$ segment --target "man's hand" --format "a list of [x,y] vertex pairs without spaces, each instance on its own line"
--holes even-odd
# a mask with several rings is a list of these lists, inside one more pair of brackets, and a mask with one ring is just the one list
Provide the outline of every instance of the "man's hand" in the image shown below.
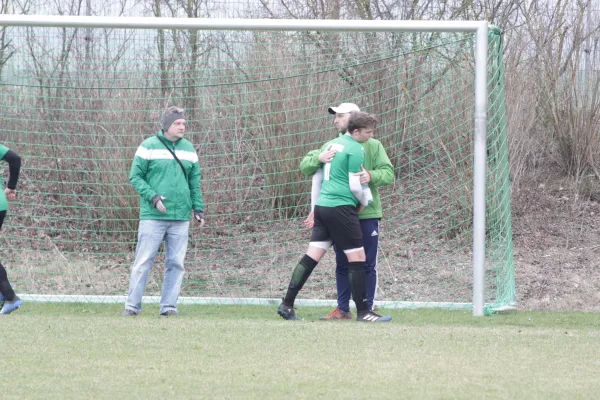
[[371,178],[371,174],[361,165],[361,172],[355,173],[355,175],[360,176],[360,183],[363,184],[367,184],[370,182]]
[[15,201],[17,198],[17,193],[16,189],[12,189],[6,188],[4,191],[4,193],[9,201]]
[[359,203],[357,207],[357,214],[360,214],[366,207],[362,205]]
[[194,218],[200,223],[200,227],[203,227],[205,223],[204,214],[203,210],[195,210],[194,213]]
[[303,222],[303,225],[307,228],[312,228],[314,225],[314,213],[315,212],[311,211],[308,216]]
[[161,196],[157,194],[152,198],[152,202],[155,207],[158,211],[162,213],[166,213],[167,210],[166,209],[162,202],[162,200],[166,200],[166,197]]
[[329,145],[326,150],[320,153],[319,156],[319,161],[324,164],[325,164],[331,161],[335,155],[336,154],[336,150],[331,150],[332,145]]

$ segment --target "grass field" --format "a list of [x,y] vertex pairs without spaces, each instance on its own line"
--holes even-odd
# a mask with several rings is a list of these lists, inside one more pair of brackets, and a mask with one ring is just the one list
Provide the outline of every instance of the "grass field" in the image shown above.
[[360,324],[353,321],[335,322],[318,321],[329,309],[303,306],[298,312],[306,321],[296,322],[280,320],[272,306],[181,306],[179,317],[158,317],[158,306],[146,306],[142,315],[134,318],[121,318],[122,305],[26,303],[24,307],[11,315],[0,318],[1,356],[4,364],[0,384],[0,399],[287,399],[413,399],[489,398],[556,399],[597,398],[600,388],[600,314],[531,312],[525,311],[483,318],[472,318],[470,312],[433,310],[383,310],[395,319],[390,324]]

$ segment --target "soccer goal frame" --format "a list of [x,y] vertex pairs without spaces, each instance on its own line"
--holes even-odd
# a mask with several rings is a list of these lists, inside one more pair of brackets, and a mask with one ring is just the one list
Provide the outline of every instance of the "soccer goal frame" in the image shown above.
[[[473,252],[472,265],[473,275],[472,312],[473,316],[484,316],[484,292],[486,216],[485,192],[486,188],[486,152],[487,90],[488,23],[484,21],[375,21],[353,20],[318,20],[234,19],[141,18],[65,16],[15,15],[0,15],[0,26],[55,27],[84,28],[112,28],[222,30],[300,31],[395,32],[471,32],[476,34],[475,57],[474,138],[473,209]],[[51,296],[41,296],[47,301],[52,301]]]

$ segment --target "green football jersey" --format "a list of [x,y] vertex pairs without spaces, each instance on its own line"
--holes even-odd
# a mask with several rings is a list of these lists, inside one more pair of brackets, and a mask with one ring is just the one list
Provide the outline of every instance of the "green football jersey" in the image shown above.
[[323,146],[323,150],[330,146],[337,152],[332,160],[323,166],[323,180],[319,198],[316,205],[327,207],[334,207],[346,205],[356,206],[358,201],[350,189],[349,180],[349,173],[356,173],[361,171],[360,168],[364,160],[364,150],[361,144],[349,135],[345,134],[327,143]]
[[[0,211],[6,211],[8,208],[8,203],[4,193],[4,188],[0,186]],[[9,150],[6,146],[0,144],[0,160],[4,159],[3,158]]]

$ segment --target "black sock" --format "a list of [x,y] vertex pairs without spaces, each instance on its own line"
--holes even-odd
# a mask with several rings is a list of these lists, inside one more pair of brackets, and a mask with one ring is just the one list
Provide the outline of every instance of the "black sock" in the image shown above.
[[364,312],[368,311],[368,306],[366,302],[366,278],[364,268],[365,261],[361,262],[349,262],[349,280],[352,296],[357,308],[357,313],[360,314]]
[[0,262],[0,292],[2,295],[5,301],[11,301],[15,298],[15,294],[8,280],[6,271]]
[[318,262],[305,254],[294,269],[291,280],[289,284],[287,292],[283,300],[284,304],[289,307],[293,307],[295,299],[316,266]]

